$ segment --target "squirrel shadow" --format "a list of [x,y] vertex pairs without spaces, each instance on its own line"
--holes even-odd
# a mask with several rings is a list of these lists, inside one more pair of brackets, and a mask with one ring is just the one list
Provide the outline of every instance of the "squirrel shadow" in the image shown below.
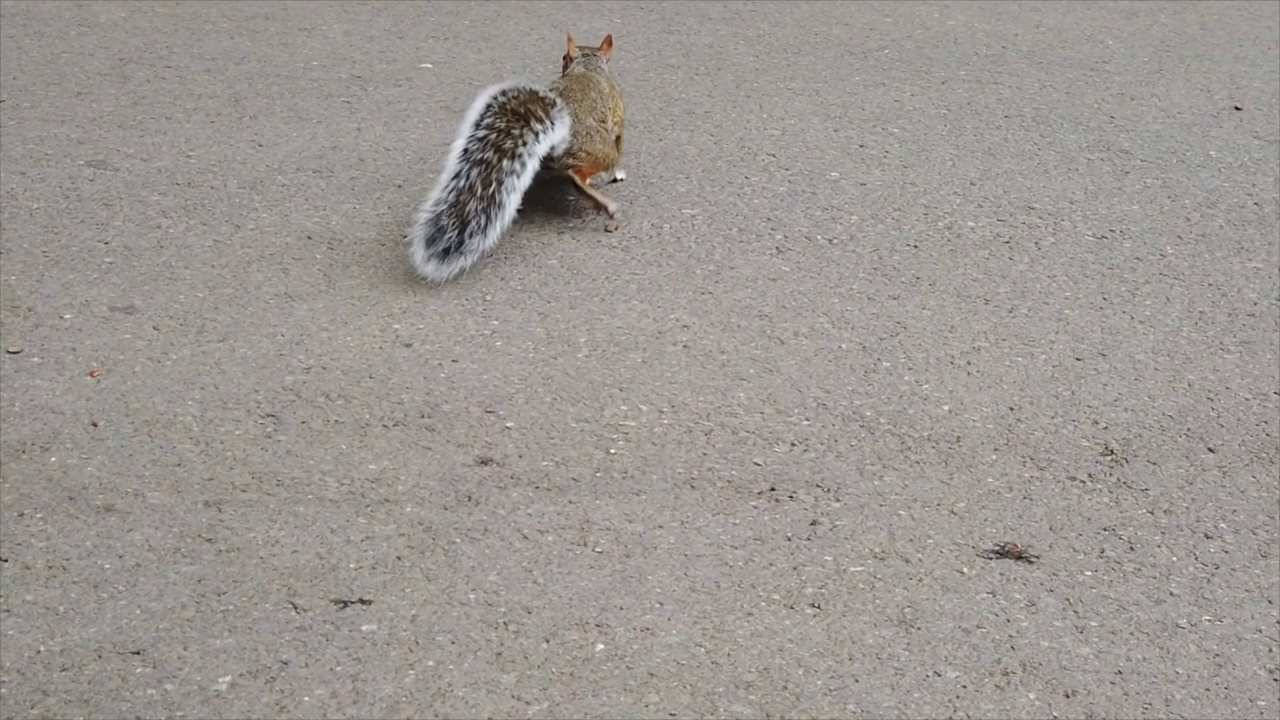
[[524,196],[514,226],[528,222],[540,223],[553,219],[575,218],[582,214],[583,204],[573,184],[567,177],[545,170],[539,171],[529,189]]

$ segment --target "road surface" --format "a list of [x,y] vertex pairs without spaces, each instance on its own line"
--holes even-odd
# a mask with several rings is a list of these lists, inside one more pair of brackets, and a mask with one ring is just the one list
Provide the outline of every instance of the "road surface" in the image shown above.
[[[1275,718],[1280,710],[1280,280],[1280,6],[1276,3],[526,3],[4,3],[0,8],[1,301],[0,712],[5,718],[920,717]],[[614,67],[628,97],[627,182],[607,189],[624,209],[618,231],[555,183],[539,184],[514,230],[484,264],[442,288],[414,280],[401,240],[473,96],[497,80],[551,81],[568,31],[584,42],[615,35]],[[1022,547],[1022,560],[990,554],[1002,542]]]

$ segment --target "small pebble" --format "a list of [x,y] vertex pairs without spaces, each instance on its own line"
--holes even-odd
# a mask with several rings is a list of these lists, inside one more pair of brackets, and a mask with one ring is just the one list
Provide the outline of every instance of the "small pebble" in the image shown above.
[[23,348],[20,346],[11,346],[6,348],[6,353],[15,355],[23,352]]

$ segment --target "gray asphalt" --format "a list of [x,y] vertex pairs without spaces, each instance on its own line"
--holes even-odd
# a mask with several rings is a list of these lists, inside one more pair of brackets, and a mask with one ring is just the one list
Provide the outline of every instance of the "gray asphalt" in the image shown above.
[[[618,3],[3,3],[0,8],[1,229],[0,713],[6,718],[937,717],[1280,718],[1280,3]],[[558,69],[566,29],[585,42],[615,35],[614,67],[628,98],[627,181],[606,190],[624,208],[618,232],[556,182],[541,183],[498,251],[460,280],[437,288],[413,279],[401,238],[437,174],[463,111],[484,85],[509,78],[548,83]],[[1001,542],[1022,546],[1021,560],[992,552]]]

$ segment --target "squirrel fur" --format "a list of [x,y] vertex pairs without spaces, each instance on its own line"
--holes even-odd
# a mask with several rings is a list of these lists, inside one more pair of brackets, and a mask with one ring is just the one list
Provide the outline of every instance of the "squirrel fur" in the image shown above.
[[422,278],[444,283],[470,268],[493,248],[512,223],[524,197],[541,168],[568,176],[578,190],[612,217],[616,217],[619,205],[591,186],[600,177],[611,183],[626,179],[621,169],[623,110],[620,89],[606,68],[614,41],[609,34],[599,46],[580,46],[567,34],[567,50],[562,59],[562,75],[546,89],[514,82],[493,85],[479,94],[464,117],[437,185],[419,208],[409,238],[411,264]]

